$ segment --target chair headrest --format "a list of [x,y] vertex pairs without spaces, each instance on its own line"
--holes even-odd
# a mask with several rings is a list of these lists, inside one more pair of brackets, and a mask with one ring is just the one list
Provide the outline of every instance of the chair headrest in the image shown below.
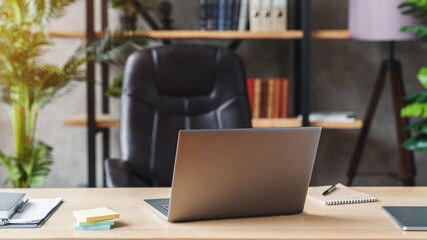
[[207,95],[212,91],[214,82],[215,82],[216,68],[217,48],[197,45],[181,45],[177,46],[171,46],[151,49],[157,78],[156,84],[161,94],[165,94],[173,96],[186,96]]

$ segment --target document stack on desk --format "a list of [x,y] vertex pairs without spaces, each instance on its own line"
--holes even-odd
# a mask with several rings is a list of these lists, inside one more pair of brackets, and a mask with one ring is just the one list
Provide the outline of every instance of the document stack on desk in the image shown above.
[[59,207],[62,202],[62,198],[46,199],[28,199],[24,200],[25,193],[10,193],[0,192],[0,228],[37,228],[42,226],[49,218]]
[[78,210],[73,212],[74,217],[78,220],[75,226],[75,230],[106,230],[111,229],[114,224],[114,219],[119,218],[119,214],[105,207],[93,209],[83,210]]

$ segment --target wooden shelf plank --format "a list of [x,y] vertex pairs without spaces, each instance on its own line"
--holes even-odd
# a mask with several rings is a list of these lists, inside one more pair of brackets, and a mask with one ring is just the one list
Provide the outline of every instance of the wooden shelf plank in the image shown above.
[[350,34],[348,30],[314,30],[316,31],[312,31],[312,37],[315,39],[337,39],[350,39]]
[[237,39],[295,39],[301,39],[303,35],[302,31],[296,30],[291,30],[279,32],[252,32],[246,31],[242,32],[234,31],[190,31],[153,31],[149,33],[150,36],[157,39],[220,39],[224,40]]
[[[99,128],[118,128],[120,125],[120,120],[111,116],[112,115],[104,114],[98,114],[95,116],[96,122],[96,127]],[[64,121],[63,125],[69,127],[86,127],[87,125],[87,117],[85,114],[81,114],[73,117],[65,121]]]
[[[301,121],[296,118],[283,118],[281,119],[252,119],[252,124],[254,128],[259,128],[282,127],[301,127]],[[360,129],[363,124],[361,120],[357,119],[354,123],[343,123],[321,122],[312,122],[310,126],[320,126],[327,129]],[[120,125],[120,120],[109,115],[105,114],[96,115],[96,126],[99,128],[118,128]],[[78,115],[65,121],[62,125],[69,127],[86,127],[87,123],[87,117],[84,115]]]
[[[172,30],[170,31],[152,31],[148,32],[148,35],[156,39],[213,39],[226,40],[239,39],[243,40],[258,39],[300,39],[304,36],[301,30],[290,30],[278,32],[254,32],[246,31],[242,32],[234,31],[209,31],[187,30]],[[350,38],[348,30],[316,30],[312,32],[312,37],[316,39],[346,39]],[[85,32],[49,32],[50,37],[67,38],[85,38]],[[101,37],[104,32],[97,32],[96,37]]]
[[[302,124],[301,120],[300,120],[296,118],[281,118],[279,119],[252,119],[252,126],[255,128],[260,128],[281,127],[300,127]],[[313,126],[319,126],[328,129],[360,129],[363,125],[363,124],[362,120],[357,119],[355,122],[351,123],[346,123],[324,122],[311,122],[310,125]]]

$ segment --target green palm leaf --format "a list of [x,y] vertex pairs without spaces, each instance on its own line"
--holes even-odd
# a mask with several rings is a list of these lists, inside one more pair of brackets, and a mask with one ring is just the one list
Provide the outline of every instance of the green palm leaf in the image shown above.
[[38,24],[43,27],[47,26],[48,24],[51,20],[59,17],[62,16],[64,8],[71,4],[72,4],[77,1],[75,0],[27,0],[33,10],[34,22]]
[[135,51],[136,51],[147,45],[149,42],[153,40],[148,34],[142,31],[141,32],[133,33],[123,30],[118,30],[114,31],[107,31],[104,35],[100,40],[96,41],[89,46],[87,50],[94,56],[94,60],[99,62],[116,64],[120,65],[124,65],[128,56]]

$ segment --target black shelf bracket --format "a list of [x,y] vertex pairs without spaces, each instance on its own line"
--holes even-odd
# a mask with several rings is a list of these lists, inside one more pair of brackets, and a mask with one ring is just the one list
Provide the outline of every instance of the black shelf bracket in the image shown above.
[[303,37],[301,44],[301,73],[300,71],[301,79],[301,96],[300,100],[302,120],[302,126],[309,126],[310,101],[311,71],[311,0],[302,0],[301,11],[301,21],[302,25]]
[[[95,110],[95,91],[94,87],[95,71],[95,66],[94,62],[89,62],[86,69],[87,79],[87,130],[88,158],[88,187],[96,187],[96,154],[95,150],[96,144],[95,133],[96,135]],[[86,0],[86,40],[88,45],[95,40],[94,23],[94,0]]]

